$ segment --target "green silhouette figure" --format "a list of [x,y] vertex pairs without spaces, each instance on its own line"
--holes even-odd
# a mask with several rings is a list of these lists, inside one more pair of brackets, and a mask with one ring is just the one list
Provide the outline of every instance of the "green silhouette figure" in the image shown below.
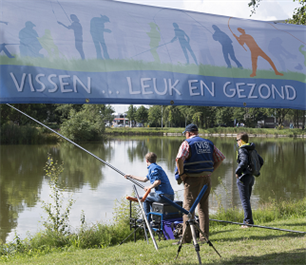
[[[7,56],[9,58],[16,58],[7,50],[8,49],[4,46],[9,45],[11,44],[1,43],[0,46],[0,53],[3,51]],[[8,25],[8,22],[2,21],[0,21],[0,23],[2,23]]]
[[60,53],[58,48],[55,44],[51,34],[51,32],[48,28],[47,30],[46,28],[45,33],[42,37],[38,37],[38,40],[43,48],[48,52],[49,58],[53,58],[58,59],[59,57],[59,53]]
[[147,32],[148,37],[149,35],[150,40],[150,44],[149,44],[151,49],[150,50],[155,62],[156,62],[160,63],[160,59],[158,54],[156,50],[156,49],[159,45],[160,39],[161,41],[160,33],[160,29],[156,23],[150,22],[149,24],[151,29],[150,32]]
[[304,64],[306,67],[306,51],[301,49],[305,46],[303,45],[302,44],[299,48],[299,52],[302,53],[303,57],[304,55]]

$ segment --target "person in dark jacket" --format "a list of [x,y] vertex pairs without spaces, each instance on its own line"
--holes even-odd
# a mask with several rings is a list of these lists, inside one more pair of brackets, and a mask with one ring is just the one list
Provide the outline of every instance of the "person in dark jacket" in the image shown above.
[[[238,156],[237,161],[238,165],[235,172],[237,180],[237,184],[240,198],[244,212],[244,217],[243,224],[254,224],[250,200],[251,195],[253,186],[255,181],[255,179],[248,167],[249,165],[249,151],[255,149],[255,143],[248,143],[248,133],[242,132],[237,134],[236,140],[239,147],[238,152]],[[261,167],[264,162],[262,158],[258,154]],[[242,228],[247,228],[250,226],[242,225]]]

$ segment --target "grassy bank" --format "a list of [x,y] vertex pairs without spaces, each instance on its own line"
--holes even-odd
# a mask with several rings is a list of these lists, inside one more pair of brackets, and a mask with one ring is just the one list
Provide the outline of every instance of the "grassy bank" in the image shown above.
[[[103,225],[99,224],[89,227],[82,227],[78,232],[63,236],[55,236],[45,231],[23,241],[17,239],[13,242],[1,245],[0,252],[0,264],[135,264],[198,264],[196,253],[192,244],[184,244],[177,260],[175,258],[179,247],[172,245],[173,240],[159,241],[155,237],[159,249],[157,253],[151,240],[148,245],[143,239],[141,232],[137,233],[138,240],[135,244],[131,236],[126,244],[117,245],[130,233],[127,220],[129,210],[125,201],[114,211],[117,213],[116,220],[113,225]],[[200,253],[203,264],[306,264],[306,234],[292,233],[268,229],[258,228],[241,229],[239,225],[227,224],[216,222],[211,222],[210,231],[210,240],[221,255],[220,259],[211,246],[205,244],[200,246]],[[258,225],[306,232],[306,199],[301,201],[275,202],[269,202],[254,211],[254,222]],[[220,210],[218,214],[209,216],[212,219],[235,221],[242,221],[243,212],[237,210],[225,211]]]
[[[306,131],[301,129],[279,129],[257,128],[235,127],[213,127],[215,128],[203,129],[199,129],[199,133],[204,135],[207,134],[236,134],[243,131],[253,135],[270,136],[284,136],[289,137],[306,136]],[[154,135],[177,134],[181,134],[184,130],[184,128],[162,128],[156,127],[158,128],[148,127],[137,127],[133,128],[125,127],[121,127],[117,128],[106,128],[105,134],[120,135]]]

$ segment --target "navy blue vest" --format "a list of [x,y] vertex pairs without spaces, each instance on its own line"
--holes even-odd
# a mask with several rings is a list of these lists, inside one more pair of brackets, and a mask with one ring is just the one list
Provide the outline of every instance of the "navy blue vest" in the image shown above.
[[191,152],[191,157],[188,159],[184,161],[184,171],[187,173],[200,173],[206,171],[213,172],[214,169],[213,166],[214,163],[213,158],[214,145],[210,140],[204,139],[198,136],[196,136],[185,140],[188,142],[188,143],[190,147],[189,152]]

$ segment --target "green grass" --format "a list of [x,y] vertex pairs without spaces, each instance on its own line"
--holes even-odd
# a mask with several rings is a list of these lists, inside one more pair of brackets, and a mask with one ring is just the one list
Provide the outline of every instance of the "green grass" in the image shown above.
[[[198,264],[196,252],[192,244],[184,244],[176,261],[178,246],[171,245],[175,240],[163,240],[159,241],[156,235],[158,251],[154,247],[152,240],[147,244],[140,232],[136,232],[138,240],[134,243],[132,237],[119,247],[119,243],[129,235],[128,220],[129,209],[126,200],[122,200],[121,204],[115,208],[116,216],[115,223],[111,225],[97,224],[91,227],[82,227],[74,234],[67,236],[56,235],[46,231],[37,234],[33,237],[22,241],[16,237],[14,242],[0,245],[0,264],[107,264]],[[210,239],[217,251],[221,254],[222,258],[217,255],[213,248],[206,244],[200,245],[200,253],[203,264],[221,264],[225,265],[234,264],[306,264],[306,234],[295,233],[254,227],[242,230],[239,225],[228,224],[210,221]],[[254,211],[254,220],[256,225],[306,232],[306,197],[299,201],[278,202],[272,201],[262,205],[259,209]],[[213,219],[242,222],[243,212],[236,209],[224,212],[221,208],[218,214],[209,216]]]
[[[2,65],[22,65],[41,67],[55,69],[88,72],[102,72],[125,71],[141,70],[144,71],[148,70],[157,71],[175,72],[185,74],[196,74],[205,76],[239,78],[250,78],[251,69],[245,69],[221,67],[206,65],[198,65],[192,64],[188,65],[184,64],[179,64],[175,65],[167,63],[146,62],[137,60],[129,59],[121,60],[117,59],[113,60],[103,60],[91,59],[87,60],[59,58],[55,60],[51,60],[48,58],[42,58],[20,57],[17,54],[15,58],[8,58],[7,56],[1,55],[0,60]],[[284,76],[276,76],[273,70],[258,70],[257,73],[256,78],[269,79],[279,79],[299,81],[303,83],[306,83],[306,78],[303,73],[291,72],[284,72]]]
[[[242,229],[236,225],[228,225],[224,226],[216,226],[211,229],[211,234],[210,239],[217,251],[222,255],[221,259],[212,248],[207,244],[200,245],[200,254],[203,264],[221,264],[225,265],[234,264],[279,264],[290,265],[305,264],[306,260],[306,236],[303,235],[258,228]],[[184,244],[176,261],[175,258],[177,253],[178,247],[172,245],[173,240],[163,241],[157,241],[158,251],[154,248],[152,241],[150,240],[148,245],[144,240],[139,240],[135,243],[131,242],[107,248],[82,250],[71,247],[64,249],[55,249],[47,254],[36,252],[8,257],[1,257],[0,264],[73,264],[137,264],[141,265],[146,264],[198,264],[196,253],[192,244]],[[272,222],[264,224],[270,226],[288,228],[295,230],[305,230],[305,218],[295,218],[286,220]]]

